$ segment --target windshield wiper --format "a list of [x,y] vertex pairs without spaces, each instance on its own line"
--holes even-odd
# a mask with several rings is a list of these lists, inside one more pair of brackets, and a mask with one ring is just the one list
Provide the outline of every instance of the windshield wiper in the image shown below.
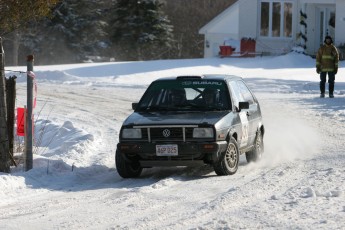
[[170,109],[166,106],[149,106],[144,108],[140,109],[143,111],[166,111]]

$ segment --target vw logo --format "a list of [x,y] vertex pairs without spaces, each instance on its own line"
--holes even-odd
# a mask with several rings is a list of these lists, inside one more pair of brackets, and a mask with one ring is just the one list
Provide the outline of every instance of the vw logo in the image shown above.
[[164,129],[162,133],[164,137],[169,137],[170,135],[171,134],[169,129],[165,129],[165,131]]

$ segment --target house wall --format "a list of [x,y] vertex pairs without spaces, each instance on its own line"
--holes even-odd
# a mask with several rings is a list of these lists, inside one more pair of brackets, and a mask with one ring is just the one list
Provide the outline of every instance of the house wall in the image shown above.
[[308,40],[306,43],[306,53],[312,55],[316,55],[316,53],[319,47],[320,46],[316,44],[316,38],[318,29],[316,27],[316,16],[315,11],[316,13],[316,8],[314,4],[307,4],[306,7],[306,13],[308,17],[306,20],[306,22],[308,26],[306,30],[306,35],[307,33]]
[[[336,12],[336,23],[334,41],[335,45],[345,44],[345,0],[293,0],[294,4],[293,30],[293,34],[292,38],[273,38],[261,37],[258,30],[259,26],[259,14],[260,0],[239,0],[233,5],[218,16],[204,27],[200,29],[199,33],[205,34],[205,48],[204,57],[213,57],[219,55],[219,46],[224,44],[224,41],[232,39],[239,41],[243,38],[255,38],[256,42],[256,52],[275,54],[281,54],[291,51],[291,48],[297,45],[304,44],[304,40],[298,37],[300,31],[306,34],[308,39],[306,43],[306,54],[315,55],[319,47],[319,36],[320,30],[317,25],[318,16],[317,13],[317,7],[322,6],[335,6]],[[304,11],[307,15],[306,23],[307,27],[300,25],[300,10]]]
[[264,55],[277,55],[286,53],[290,52],[295,44],[294,40],[290,39],[283,39],[265,38],[258,38],[256,42],[256,52],[261,53]]
[[221,33],[234,34],[238,34],[239,30],[239,8],[238,4],[235,4],[225,13],[223,17],[221,17],[219,21],[218,19],[211,27],[208,27],[207,32],[210,33]]
[[230,40],[232,39],[237,40],[238,34],[234,34],[218,33],[208,33],[206,34],[205,35],[205,41],[204,56],[205,58],[218,56],[219,54],[220,49],[219,46],[223,45],[225,41]]
[[256,39],[257,37],[257,32],[258,24],[257,20],[258,16],[258,1],[248,0],[243,0],[239,2],[239,12],[241,12],[239,15],[239,20],[240,24],[239,31],[239,39],[244,38],[252,38]]
[[255,5],[256,9],[256,14],[255,12],[256,20],[255,18],[256,24],[252,23],[255,28],[257,38],[256,41],[256,52],[267,54],[272,54],[272,55],[285,53],[290,52],[292,48],[296,45],[297,35],[300,31],[299,26],[300,15],[299,10],[300,8],[297,1],[294,1],[293,7],[292,30],[292,38],[282,38],[264,37],[260,37],[260,31],[258,30],[260,21],[260,1],[258,0],[254,2],[247,0],[248,4]]
[[336,3],[336,24],[335,39],[335,43],[336,45],[345,44],[345,13],[344,15],[345,9],[345,1],[343,0],[337,0]]
[[231,39],[238,40],[239,34],[239,4],[235,2],[235,4],[222,13],[217,17],[209,24],[200,29],[199,33],[205,33],[204,54],[205,58],[209,57],[213,57],[218,55],[220,50],[219,46],[224,44],[225,41]]
[[[308,39],[306,53],[310,54],[311,55],[315,55],[319,47],[319,38],[316,36],[319,36],[319,28],[317,28],[317,15],[318,13],[317,8],[318,4],[307,4],[307,10],[306,12],[308,16],[307,22],[308,26],[307,32],[308,36]],[[345,43],[345,14],[344,16],[345,8],[345,1],[343,0],[338,0],[335,2],[336,18],[335,35],[333,39],[334,39],[334,44],[337,46],[341,44],[341,43]],[[322,4],[327,6],[330,4]]]

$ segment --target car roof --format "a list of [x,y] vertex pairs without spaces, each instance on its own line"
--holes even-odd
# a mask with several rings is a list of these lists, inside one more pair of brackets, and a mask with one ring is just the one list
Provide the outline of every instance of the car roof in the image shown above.
[[221,74],[207,74],[203,75],[192,75],[180,76],[170,77],[160,78],[154,81],[177,80],[222,80],[229,81],[242,80],[242,78],[238,76],[233,75]]

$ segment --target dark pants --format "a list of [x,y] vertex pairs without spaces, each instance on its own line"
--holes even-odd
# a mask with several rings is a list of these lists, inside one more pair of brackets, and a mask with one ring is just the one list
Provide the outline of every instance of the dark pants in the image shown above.
[[334,72],[321,72],[320,77],[320,90],[322,95],[323,93],[324,95],[325,91],[326,75],[328,74],[329,91],[329,94],[332,95],[333,95],[334,87],[335,76]]

